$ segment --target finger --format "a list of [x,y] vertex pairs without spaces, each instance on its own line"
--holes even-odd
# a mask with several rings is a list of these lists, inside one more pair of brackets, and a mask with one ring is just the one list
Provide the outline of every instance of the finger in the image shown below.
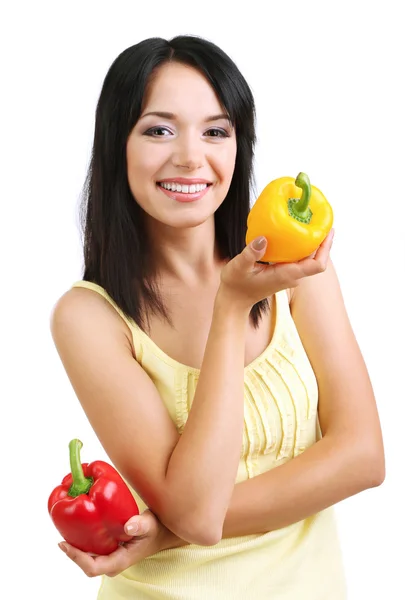
[[329,254],[333,243],[334,235],[334,231],[335,230],[331,229],[327,236],[313,254],[309,257],[319,262],[326,268],[329,257]]
[[124,526],[124,530],[126,534],[133,536],[135,536],[142,535],[145,529],[145,526],[141,519],[141,517],[131,517]]
[[333,243],[335,231],[332,227],[328,234],[320,245],[318,249],[316,250],[327,248],[329,251]]
[[58,545],[66,555],[66,556],[80,567],[88,577],[95,577],[101,574],[98,570],[95,563],[95,558],[87,553],[80,550],[65,542]]
[[334,230],[332,229],[315,252],[308,257],[303,259],[297,263],[303,271],[304,276],[314,275],[325,271],[328,265],[330,250],[333,242],[334,234]]
[[108,576],[114,576],[126,569],[132,564],[127,552],[122,546],[119,546],[115,552],[105,556],[95,556],[82,551],[75,547],[64,542],[58,545],[64,551],[68,558],[78,565],[88,577],[93,578],[104,574]]
[[334,229],[331,229],[328,234],[314,252],[313,252],[308,256],[301,260],[304,260],[308,258],[314,258],[320,250],[327,248],[329,251],[331,247],[333,242],[334,236]]
[[267,246],[267,240],[264,236],[260,236],[247,245],[239,256],[242,262],[246,266],[254,266],[257,261],[260,261],[264,254]]
[[153,535],[155,532],[157,524],[157,520],[150,510],[146,509],[141,515],[137,515],[130,518],[124,526],[124,529],[127,534],[138,537],[143,536],[149,535]]

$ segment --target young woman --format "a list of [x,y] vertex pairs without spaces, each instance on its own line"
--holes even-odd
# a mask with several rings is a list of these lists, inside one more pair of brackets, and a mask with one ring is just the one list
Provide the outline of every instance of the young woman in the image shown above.
[[213,599],[341,600],[347,596],[332,505],[384,481],[384,454],[378,414],[368,373],[351,327],[330,256],[332,232],[313,255],[297,263],[273,265],[260,264],[268,240],[260,238],[245,247],[246,222],[250,206],[255,117],[254,102],[247,83],[231,59],[214,44],[194,36],[180,36],[168,41],[153,37],[127,49],[118,56],[107,73],[97,107],[93,152],[84,195],[84,275],[56,302],[50,323],[54,342],[73,387],[100,443],[135,495],[143,515],[131,519],[126,528],[139,524],[132,540],[109,556],[92,557],[65,543],[61,548],[90,576],[103,575],[99,599]]

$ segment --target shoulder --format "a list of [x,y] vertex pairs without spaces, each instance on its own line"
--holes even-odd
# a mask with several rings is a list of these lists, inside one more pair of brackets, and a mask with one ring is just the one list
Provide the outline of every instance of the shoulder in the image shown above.
[[50,315],[50,329],[55,343],[62,341],[66,336],[73,335],[76,331],[78,335],[95,335],[99,340],[103,336],[117,336],[122,338],[123,343],[129,344],[133,352],[132,334],[127,325],[113,306],[102,294],[90,289],[82,287],[73,287],[68,290],[55,302]]
[[111,319],[114,311],[104,296],[92,290],[82,287],[73,287],[68,290],[57,300],[52,309],[51,314],[51,326],[63,322],[87,319],[94,320],[94,318]]
[[290,311],[303,344],[312,363],[318,373],[325,370],[331,375],[337,373],[344,378],[344,365],[348,362],[348,357],[352,356],[352,364],[358,364],[361,360],[355,337],[346,308],[336,271],[330,257],[324,271],[315,275],[303,278],[293,291],[290,306]]
[[331,258],[329,257],[326,267],[322,272],[315,275],[303,278],[299,280],[297,287],[290,290],[290,302],[291,308],[296,308],[301,304],[307,303],[310,299],[319,303],[326,305],[329,301],[333,303],[330,306],[331,309],[338,304],[342,305],[343,299],[337,273]]

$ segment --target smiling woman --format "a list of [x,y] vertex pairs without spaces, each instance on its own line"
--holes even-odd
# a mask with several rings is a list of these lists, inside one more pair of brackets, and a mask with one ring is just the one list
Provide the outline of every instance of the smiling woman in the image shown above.
[[268,241],[261,235],[245,246],[250,199],[255,128],[255,106],[249,86],[231,59],[216,45],[194,36],[180,36],[168,41],[153,37],[125,50],[113,63],[105,79],[97,107],[94,146],[83,198],[84,274],[56,303],[51,318],[52,337],[68,376],[93,429],[114,466],[121,473],[144,514],[128,521],[125,531],[135,537],[108,556],[91,556],[66,544],[65,553],[89,576],[104,575],[98,600],[200,598],[214,600],[298,600],[344,600],[346,592],[333,504],[384,481],[384,457],[379,420],[367,371],[348,319],[330,254],[332,231],[314,254],[296,263],[261,265]]

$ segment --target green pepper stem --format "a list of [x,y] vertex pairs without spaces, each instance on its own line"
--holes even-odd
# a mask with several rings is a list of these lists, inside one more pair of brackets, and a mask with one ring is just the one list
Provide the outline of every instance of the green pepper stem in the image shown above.
[[72,439],[69,444],[69,448],[70,464],[73,481],[68,492],[68,496],[76,497],[82,494],[87,494],[93,483],[93,479],[85,477],[81,463],[80,456],[80,450],[83,445],[81,441],[77,439]]
[[289,212],[292,217],[301,222],[308,224],[310,221],[312,216],[312,212],[309,206],[311,195],[311,187],[309,177],[304,173],[300,172],[295,181],[296,186],[302,189],[302,194],[300,199],[289,199],[288,204]]

